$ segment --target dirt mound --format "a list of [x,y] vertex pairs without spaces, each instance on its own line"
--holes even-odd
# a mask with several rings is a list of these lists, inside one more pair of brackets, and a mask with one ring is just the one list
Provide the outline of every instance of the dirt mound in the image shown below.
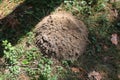
[[38,24],[35,29],[36,36],[35,34],[36,42],[36,44],[38,48],[39,48],[42,53],[43,54],[49,56],[47,57],[52,57],[56,58],[60,60],[62,59],[67,60],[76,60],[85,50],[85,48],[87,44],[87,30],[85,26],[82,22],[78,20],[73,16],[70,14],[66,12],[60,11],[62,12],[56,12],[46,17],[39,23]]

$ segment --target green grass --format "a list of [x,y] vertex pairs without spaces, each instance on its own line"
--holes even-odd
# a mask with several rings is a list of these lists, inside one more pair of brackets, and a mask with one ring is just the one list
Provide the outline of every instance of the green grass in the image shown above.
[[[35,0],[24,0],[24,2],[16,7],[14,11],[11,13],[10,13],[2,19],[0,21],[1,21],[0,28],[0,56],[2,57],[3,61],[4,64],[1,65],[0,70],[1,70],[0,73],[1,80],[6,80],[10,79],[11,80],[15,80],[20,78],[22,74],[27,76],[23,76],[23,77],[28,78],[32,80],[38,79],[41,80],[57,80],[57,75],[59,74],[59,70],[54,76],[52,72],[53,71],[53,67],[51,67],[53,63],[52,63],[51,59],[46,58],[41,55],[41,54],[34,45],[34,35],[32,31],[36,24],[45,16],[51,13],[56,8],[61,4],[62,0],[58,0],[56,3],[56,0],[49,0],[43,1]],[[13,3],[17,4],[22,0],[11,0],[11,3]],[[54,65],[54,69],[58,70],[57,69],[56,67]],[[5,4],[1,4],[1,6],[3,5]],[[4,71],[8,70],[7,71],[7,72]]]
[[[116,3],[111,4],[106,2],[105,0],[98,0],[100,1],[92,0],[82,0],[82,2],[79,0],[75,0],[71,1],[67,0],[44,0],[41,1],[37,0],[25,0],[21,5],[17,6],[15,10],[4,18],[0,20],[0,54],[2,62],[0,62],[0,80],[15,80],[22,77],[21,74],[23,74],[25,78],[29,78],[29,80],[36,80],[34,79],[43,80],[56,80],[59,78],[61,78],[65,80],[83,80],[88,79],[88,74],[92,71],[103,72],[105,76],[105,80],[119,80],[117,75],[120,75],[120,48],[119,44],[116,46],[112,44],[110,40],[113,33],[120,34],[120,25],[119,21],[120,21],[119,17],[112,20],[112,21],[108,18],[108,14],[111,12],[105,8],[109,5],[108,4],[118,11],[118,16],[120,12],[120,6]],[[61,64],[57,65],[54,66],[54,60],[52,60],[43,56],[35,46],[34,41],[34,35],[33,30],[35,25],[44,17],[55,11],[55,7],[56,8],[60,6],[63,10],[70,12],[74,15],[79,19],[83,21],[87,27],[89,32],[89,43],[87,47],[86,52],[78,59],[79,60],[74,62],[66,61],[62,61]],[[83,69],[78,73],[75,73],[71,71],[72,66]],[[12,0],[12,3],[20,3],[18,2],[22,0]],[[16,22],[13,26],[13,21]],[[77,77],[80,76],[81,74],[81,77]]]
[[[64,6],[63,6],[67,11],[72,12],[76,17],[77,15],[78,19],[83,20],[87,27],[89,32],[89,44],[88,46],[85,54],[79,58],[78,62],[73,63],[73,66],[81,67],[87,71],[85,72],[89,72],[88,73],[94,70],[100,72],[106,72],[104,73],[108,75],[105,78],[105,80],[118,80],[119,71],[120,69],[119,64],[120,66],[119,60],[120,56],[120,52],[119,43],[118,46],[113,45],[110,40],[113,33],[117,33],[118,34],[120,33],[119,26],[119,19],[115,18],[117,19],[110,21],[111,20],[107,17],[110,12],[106,9],[107,5],[105,1],[104,3],[104,0],[100,0],[100,2],[95,3],[95,6],[92,2],[90,5],[85,3],[87,2],[84,0],[84,3],[82,3],[76,0],[72,1],[74,2],[66,2]],[[119,6],[117,6],[118,14],[120,9]],[[104,46],[107,46],[107,48],[106,50]],[[98,3],[102,3],[102,5],[100,4]],[[113,3],[114,4],[109,4],[111,5],[115,4]],[[103,4],[103,7],[99,7],[102,6]],[[84,77],[88,78],[85,76],[84,76]],[[87,13],[86,11],[87,8]],[[104,60],[107,59],[106,61]],[[90,0],[92,1],[94,0]]]
[[[24,44],[22,43],[15,46],[12,46],[7,40],[3,41],[4,50],[4,54],[3,58],[5,62],[3,63],[6,63],[2,66],[5,66],[5,71],[7,68],[8,72],[1,76],[6,76],[1,80],[6,80],[10,79],[14,80],[19,79],[20,75],[20,74],[24,74],[28,77],[33,80],[37,79],[42,80],[57,80],[57,77],[60,71],[62,71],[61,69],[59,72],[60,67],[56,66],[52,67],[53,63],[54,62],[50,59],[44,57],[40,54],[39,50],[35,47],[33,43],[35,42],[33,42],[34,38],[33,40],[34,37],[32,36],[34,36],[32,32],[29,32],[26,37],[27,38],[25,42],[26,43],[28,43],[24,46],[20,44]],[[56,74],[55,72],[54,76],[52,72],[55,68],[57,72]],[[39,77],[34,77],[37,76]],[[2,72],[1,73],[2,75]]]

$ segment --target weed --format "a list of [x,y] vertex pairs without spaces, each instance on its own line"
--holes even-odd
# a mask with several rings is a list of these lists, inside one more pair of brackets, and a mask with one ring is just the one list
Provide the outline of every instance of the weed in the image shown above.
[[[8,69],[9,73],[6,74],[7,77],[12,77],[12,79],[15,78],[16,80],[17,76],[19,76],[20,73],[24,73],[20,70],[22,70],[27,73],[27,75],[31,77],[31,76],[40,75],[39,78],[39,80],[57,80],[57,77],[62,68],[58,67],[56,68],[59,69],[56,75],[54,75],[52,74],[53,68],[52,69],[53,61],[42,56],[40,54],[38,51],[38,49],[34,47],[31,48],[33,49],[25,49],[22,45],[18,46],[12,46],[11,43],[10,43],[6,40],[3,41],[3,46],[5,47],[4,52],[4,56],[6,64],[7,64],[6,69]],[[30,35],[34,35],[32,33],[28,33],[28,39],[30,39],[33,37]],[[28,40],[30,45],[32,45],[32,40]],[[32,79],[36,78],[34,77],[30,78]]]
[[3,46],[5,46],[4,52],[4,56],[8,64],[15,65],[13,64],[19,63],[17,61],[17,57],[15,47],[12,46],[11,43],[10,43],[6,40],[4,41],[3,42]]
[[109,0],[77,0],[69,1],[65,0],[64,2],[65,6],[65,9],[70,11],[74,13],[74,12],[78,12],[82,14],[83,15],[87,15],[85,14],[89,15],[93,15],[95,12],[99,12],[103,10],[104,10],[104,9],[106,5],[106,2]]

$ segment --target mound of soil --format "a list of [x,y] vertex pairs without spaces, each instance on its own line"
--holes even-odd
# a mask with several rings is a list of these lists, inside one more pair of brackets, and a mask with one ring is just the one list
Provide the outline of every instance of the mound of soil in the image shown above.
[[68,13],[67,12],[59,11],[60,12],[56,12],[46,17],[39,23],[38,24],[35,29],[35,38],[36,38],[35,42],[37,46],[40,50],[42,53],[43,54],[49,56],[47,57],[52,57],[57,59],[59,60],[63,59],[61,60],[76,60],[85,50],[85,48],[87,44],[87,37],[88,33],[85,25],[80,21],[75,18],[75,17]]

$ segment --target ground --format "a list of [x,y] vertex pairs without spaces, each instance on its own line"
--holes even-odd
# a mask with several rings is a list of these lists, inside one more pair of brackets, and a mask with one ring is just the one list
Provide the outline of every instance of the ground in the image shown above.
[[[3,80],[58,80],[58,78],[61,80],[115,80],[119,80],[120,78],[120,46],[119,42],[120,30],[120,7],[119,5],[120,1],[114,2],[107,2],[103,0],[96,1],[92,0],[91,1],[83,0],[76,0],[70,1],[64,0],[48,0],[44,1],[34,0],[3,0],[5,1],[0,0],[0,79]],[[61,62],[51,59],[42,56],[34,44],[34,35],[33,30],[37,23],[41,21],[41,19],[48,15],[56,10],[61,10],[61,9],[69,12],[84,22],[88,29],[89,34],[88,39],[89,37],[89,44],[87,47],[86,51],[78,60],[73,62],[69,61],[61,61]]]
[[57,13],[57,11],[52,14],[46,17],[41,21],[37,25],[35,28],[34,33],[35,31],[35,42],[37,46],[43,54],[48,56],[51,57],[57,58],[59,60],[77,60],[79,56],[83,54],[85,50],[87,44],[88,38],[87,40],[88,34],[88,32],[86,26],[81,22],[83,21],[78,20],[73,16],[69,13],[64,11],[58,11]]

